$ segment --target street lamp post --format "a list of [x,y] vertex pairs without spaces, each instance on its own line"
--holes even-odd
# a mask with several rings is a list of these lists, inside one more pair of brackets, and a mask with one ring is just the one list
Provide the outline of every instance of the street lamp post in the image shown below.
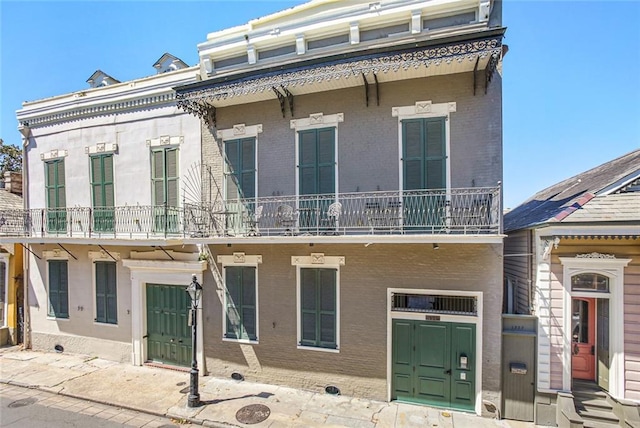
[[198,379],[199,371],[197,365],[197,350],[196,346],[197,342],[197,312],[199,300],[202,292],[202,287],[198,282],[195,273],[192,277],[192,281],[186,290],[191,300],[191,311],[192,343],[192,358],[190,376],[190,391],[188,397],[187,406],[192,408],[200,406],[200,396],[198,390]]

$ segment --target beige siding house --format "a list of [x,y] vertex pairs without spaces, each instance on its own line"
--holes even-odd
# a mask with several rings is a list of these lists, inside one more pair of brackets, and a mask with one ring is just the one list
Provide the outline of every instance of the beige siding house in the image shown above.
[[[584,406],[585,390],[606,392],[613,416],[608,421],[614,423],[625,420],[623,403],[632,407],[640,401],[638,332],[635,326],[640,315],[637,302],[640,285],[640,149],[540,191],[505,216],[505,232],[508,236],[505,242],[505,308],[512,313],[533,314],[538,318],[537,381],[537,414],[541,422],[554,419],[558,408],[563,406],[556,399],[557,392],[572,392],[578,412],[584,420],[589,421],[593,412]],[[631,412],[637,417],[637,409]]]

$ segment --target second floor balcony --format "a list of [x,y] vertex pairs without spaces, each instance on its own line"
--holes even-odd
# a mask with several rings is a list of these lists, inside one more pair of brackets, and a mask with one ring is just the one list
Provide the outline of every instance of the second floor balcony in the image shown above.
[[180,238],[197,242],[269,238],[310,236],[343,237],[390,235],[500,235],[502,219],[500,187],[439,190],[384,191],[311,195],[298,195],[229,200],[213,204],[184,204],[180,207],[164,206],[126,206],[106,207],[40,208],[25,210],[0,210],[0,236],[19,242],[23,237],[26,242],[41,238],[50,240],[58,238],[138,240]]

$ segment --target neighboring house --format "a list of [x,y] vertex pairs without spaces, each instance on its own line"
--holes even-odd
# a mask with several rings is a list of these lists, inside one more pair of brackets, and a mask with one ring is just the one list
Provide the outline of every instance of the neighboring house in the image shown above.
[[[640,319],[639,299],[640,293],[640,149],[542,190],[505,215],[505,258],[506,312],[536,315],[538,320],[536,422],[555,421],[556,395],[561,392],[573,392],[582,418],[589,419],[589,412],[583,411],[585,389],[602,390],[608,395],[616,416],[610,418],[613,423],[624,417],[620,404],[630,400],[629,405],[640,402],[640,333],[635,326]],[[560,398],[556,407],[562,407]]]
[[[141,360],[134,350],[133,331],[144,327],[137,325],[139,312],[144,309],[144,295],[127,265],[147,265],[157,276],[158,282],[171,281],[187,285],[193,272],[201,275],[205,262],[198,261],[198,249],[172,244],[175,238],[184,236],[185,220],[182,210],[181,176],[200,162],[200,121],[177,108],[173,87],[197,81],[199,71],[166,54],[154,64],[154,75],[122,83],[98,70],[88,79],[90,89],[25,103],[17,113],[26,153],[24,195],[28,211],[13,214],[13,229],[7,233],[0,227],[3,241],[23,243],[28,251],[25,267],[29,293],[25,297],[27,334],[34,349],[57,349],[90,354],[119,361]],[[154,259],[171,260],[169,267],[153,268]]]
[[314,1],[233,28],[209,34],[199,48],[202,81],[176,88],[179,107],[203,119],[203,191],[188,203],[212,208],[213,216],[189,242],[200,242],[211,255],[204,283],[203,311],[204,351],[208,372],[217,376],[243,375],[244,379],[385,400],[401,400],[482,413],[484,401],[500,404],[500,361],[502,284],[501,183],[502,177],[502,92],[500,70],[503,48],[499,1],[463,1],[447,2],[415,1],[344,2]]
[[23,283],[22,279],[23,267],[23,247],[12,242],[5,241],[4,236],[18,235],[22,233],[22,229],[14,229],[11,221],[12,215],[16,210],[23,210],[23,205],[21,179],[21,172],[6,172],[0,191],[0,345],[15,344],[23,342],[19,326],[19,321],[22,309]]
[[204,289],[198,317],[198,366],[202,373],[384,400],[399,400],[482,413],[500,402],[501,313],[503,275],[502,194],[502,46],[501,2],[492,0],[341,2],[317,0],[210,35],[198,47],[200,59],[198,74],[166,54],[155,63],[159,75],[121,84],[99,71],[90,78],[93,89],[25,104],[18,114],[27,150],[28,185],[25,236],[19,238],[31,251],[27,261],[33,348],[71,350],[139,364],[190,365],[191,349],[185,288],[194,272]]

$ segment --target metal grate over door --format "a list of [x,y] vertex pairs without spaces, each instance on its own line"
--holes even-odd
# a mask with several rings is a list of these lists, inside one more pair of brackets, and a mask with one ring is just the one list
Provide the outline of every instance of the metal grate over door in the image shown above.
[[474,296],[454,296],[448,295],[426,294],[392,293],[392,311],[444,314],[455,315],[466,315],[477,316],[477,298]]

